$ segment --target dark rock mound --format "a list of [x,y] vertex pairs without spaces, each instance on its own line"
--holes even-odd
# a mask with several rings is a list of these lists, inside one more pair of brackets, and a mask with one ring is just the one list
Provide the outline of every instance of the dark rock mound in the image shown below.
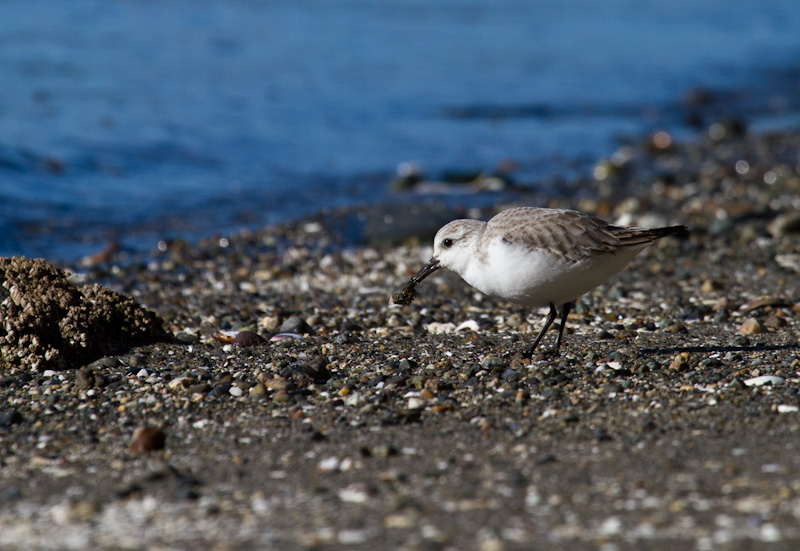
[[20,366],[35,369],[61,369],[79,366],[104,356],[121,352],[133,346],[151,343],[168,338],[162,322],[154,313],[144,309],[131,298],[95,284],[77,287],[70,283],[65,272],[40,259],[14,258],[0,258],[0,367]]

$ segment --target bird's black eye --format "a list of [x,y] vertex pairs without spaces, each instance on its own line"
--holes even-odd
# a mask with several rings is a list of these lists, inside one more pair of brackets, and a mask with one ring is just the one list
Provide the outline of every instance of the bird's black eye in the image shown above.
[[453,245],[453,241],[451,238],[447,238],[442,241],[442,246],[445,248],[449,248]]

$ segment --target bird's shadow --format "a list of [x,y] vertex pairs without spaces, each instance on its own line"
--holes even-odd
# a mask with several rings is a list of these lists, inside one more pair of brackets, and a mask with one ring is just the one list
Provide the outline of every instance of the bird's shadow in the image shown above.
[[640,349],[640,353],[644,355],[667,354],[680,353],[684,352],[691,353],[715,353],[734,352],[751,351],[756,352],[800,349],[800,343],[793,344],[773,345],[764,345],[760,344],[741,346],[682,346],[659,348],[646,348]]

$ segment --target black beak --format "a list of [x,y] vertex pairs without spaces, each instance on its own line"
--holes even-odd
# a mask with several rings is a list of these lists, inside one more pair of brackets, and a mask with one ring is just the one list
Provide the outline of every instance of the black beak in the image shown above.
[[419,272],[410,279],[414,284],[418,284],[429,275],[434,272],[440,268],[439,259],[431,258]]

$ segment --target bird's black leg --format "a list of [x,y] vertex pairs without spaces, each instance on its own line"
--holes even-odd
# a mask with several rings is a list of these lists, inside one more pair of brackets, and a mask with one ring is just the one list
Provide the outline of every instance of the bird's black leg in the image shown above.
[[568,316],[574,304],[573,300],[562,305],[562,312],[560,325],[558,333],[553,350],[554,354],[558,354],[563,335],[565,329]]
[[549,303],[550,310],[546,320],[545,324],[537,336],[531,348],[528,353],[531,357],[532,356],[537,347],[548,330],[554,321],[558,313],[556,307],[553,303]]

